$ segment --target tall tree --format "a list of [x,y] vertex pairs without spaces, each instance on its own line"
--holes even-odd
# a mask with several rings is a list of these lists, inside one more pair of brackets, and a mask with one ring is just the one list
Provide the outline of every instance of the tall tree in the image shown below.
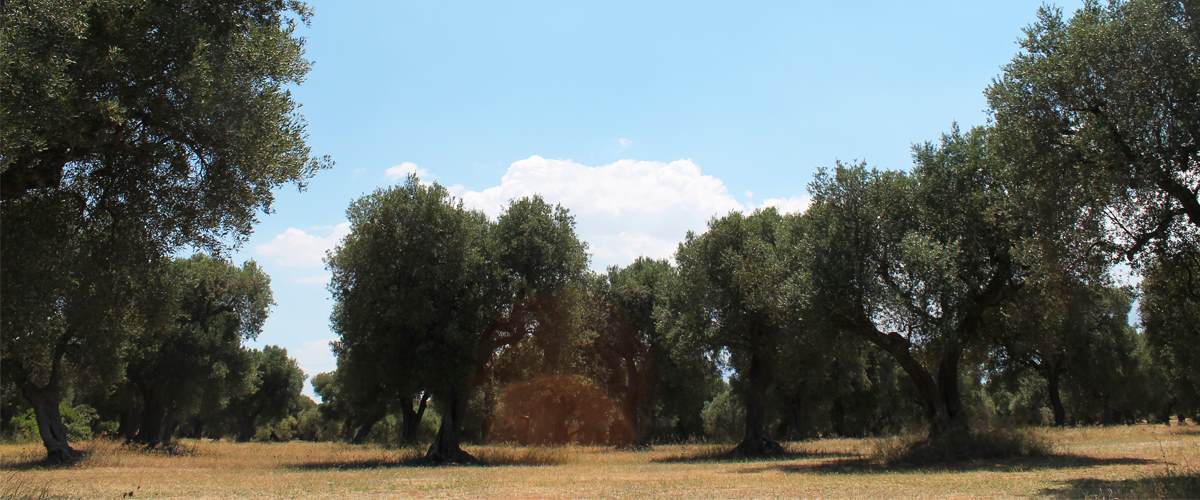
[[107,0],[68,2],[37,0],[5,4],[0,35],[0,199],[2,303],[2,365],[34,408],[49,460],[66,461],[74,456],[57,410],[65,366],[69,364],[110,376],[120,372],[118,349],[128,334],[130,296],[148,264],[189,244],[216,251],[247,236],[259,210],[270,210],[274,188],[286,183],[301,183],[329,161],[313,158],[305,141],[305,124],[289,91],[309,70],[296,24],[309,21],[309,10],[300,2],[230,0],[165,3]]
[[775,383],[779,352],[789,336],[796,336],[799,323],[794,300],[803,284],[789,256],[794,244],[786,219],[773,209],[766,209],[747,215],[735,212],[710,222],[707,232],[699,235],[689,233],[677,251],[683,311],[677,317],[715,357],[728,353],[728,362],[736,373],[735,388],[745,408],[744,437],[732,453],[747,456],[780,453],[784,449],[767,435],[766,424],[769,392]]
[[1104,2],[1090,0],[1067,21],[1058,9],[1043,7],[1021,41],[1021,50],[1005,68],[1003,74],[986,90],[996,123],[995,137],[1015,159],[1035,196],[1027,209],[1055,211],[1075,203],[1092,207],[1092,216],[1112,226],[1109,239],[1131,258],[1148,249],[1159,251],[1197,246],[1200,229],[1200,39],[1200,7],[1193,1],[1136,0]]

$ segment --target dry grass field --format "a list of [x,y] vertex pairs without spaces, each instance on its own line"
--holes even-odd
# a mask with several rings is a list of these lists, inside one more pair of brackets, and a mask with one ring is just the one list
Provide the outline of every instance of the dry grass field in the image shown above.
[[597,447],[534,448],[485,445],[468,449],[491,465],[441,468],[412,465],[416,452],[344,444],[295,442],[273,444],[184,441],[179,453],[144,452],[102,440],[78,445],[90,453],[80,464],[67,468],[44,468],[37,462],[42,452],[37,444],[0,444],[0,496],[125,497],[228,497],[232,496],[335,497],[656,497],[661,496],[712,497],[824,496],[845,497],[946,496],[1051,496],[1121,498],[1127,497],[1200,497],[1200,426],[1140,426],[1036,431],[1055,444],[1053,457],[974,462],[935,468],[883,468],[868,459],[879,444],[876,440],[829,439],[789,444],[793,457],[760,461],[726,461],[708,458],[721,448],[709,445],[658,446],[650,451],[629,452]]

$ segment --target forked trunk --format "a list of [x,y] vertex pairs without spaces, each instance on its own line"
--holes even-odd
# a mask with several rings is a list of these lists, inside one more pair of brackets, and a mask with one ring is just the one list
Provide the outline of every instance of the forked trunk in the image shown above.
[[412,408],[411,397],[407,404],[401,405],[402,421],[402,426],[400,438],[400,442],[402,446],[411,446],[417,444],[418,435],[422,419],[430,396],[428,392],[422,392],[418,406],[416,410]]
[[459,425],[465,413],[466,405],[465,399],[460,393],[460,389],[452,386],[446,393],[444,398],[439,398],[439,403],[442,410],[442,418],[438,433],[426,453],[426,459],[431,462],[446,464],[450,463],[467,464],[473,464],[478,462],[476,458],[461,448]]
[[46,461],[55,464],[63,464],[73,462],[77,457],[77,452],[70,447],[67,430],[64,424],[59,410],[60,396],[54,383],[46,387],[38,387],[30,383],[22,385],[22,393],[33,408],[40,436],[47,453]]

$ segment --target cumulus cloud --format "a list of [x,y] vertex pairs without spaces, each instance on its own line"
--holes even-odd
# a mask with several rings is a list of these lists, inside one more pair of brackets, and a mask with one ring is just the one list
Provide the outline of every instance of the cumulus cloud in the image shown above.
[[323,259],[327,250],[331,249],[339,243],[343,237],[349,233],[349,222],[343,222],[331,227],[315,228],[310,232],[294,227],[290,227],[274,237],[271,241],[259,245],[254,249],[257,255],[271,259],[277,266],[298,268],[309,267],[319,267],[323,265]]
[[412,162],[404,162],[391,167],[385,170],[385,175],[388,179],[395,180],[403,180],[408,176],[414,174],[420,179],[425,180],[430,179],[431,176],[428,170]]
[[462,199],[465,205],[495,217],[512,199],[539,194],[552,203],[558,203],[569,209],[576,218],[578,235],[588,243],[594,269],[602,269],[610,265],[624,265],[639,256],[670,258],[688,230],[702,231],[710,218],[737,210],[746,211],[771,205],[784,212],[799,212],[807,208],[807,198],[772,198],[759,205],[739,202],[720,179],[706,174],[691,160],[678,160],[669,162],[622,160],[600,166],[589,166],[569,160],[550,159],[533,156],[511,164],[498,185],[475,191],[456,186],[450,188],[453,195]]

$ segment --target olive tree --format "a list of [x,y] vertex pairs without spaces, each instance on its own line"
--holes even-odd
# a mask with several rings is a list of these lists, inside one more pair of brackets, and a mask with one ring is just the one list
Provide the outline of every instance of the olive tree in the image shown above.
[[328,257],[335,306],[331,321],[339,339],[335,346],[340,354],[371,353],[379,370],[358,372],[368,377],[381,377],[387,394],[412,396],[414,388],[431,392],[441,417],[440,429],[426,456],[433,462],[471,462],[475,459],[460,448],[461,432],[472,390],[484,380],[498,352],[544,330],[545,312],[555,310],[556,294],[581,277],[587,261],[584,246],[575,236],[573,219],[562,207],[552,207],[538,197],[516,200],[492,223],[482,213],[466,209],[440,185],[423,185],[413,176],[404,184],[377,191],[354,202],[347,211],[351,232]]
[[1038,252],[1039,245],[1027,244],[1028,225],[1019,220],[1006,190],[1005,164],[988,148],[985,128],[962,133],[956,129],[937,144],[916,146],[912,173],[869,171],[862,165],[839,165],[834,170],[820,172],[810,188],[815,199],[806,216],[811,218],[806,259],[811,270],[814,305],[835,330],[858,335],[890,354],[909,376],[924,408],[931,438],[966,433],[969,429],[960,382],[966,353],[992,345],[986,329],[991,313],[1014,298],[1032,271],[1027,258],[1047,259],[1048,252]]
[[34,408],[42,440],[51,461],[68,461],[74,456],[57,410],[67,365],[94,371],[96,377],[115,378],[120,372],[119,348],[130,333],[132,295],[149,264],[190,245],[215,251],[246,238],[259,211],[270,211],[274,188],[287,183],[301,184],[329,161],[313,158],[306,143],[306,126],[288,89],[309,71],[297,25],[309,21],[309,12],[302,3],[270,0],[157,2],[106,0],[68,2],[35,0],[5,4],[0,35],[0,226],[0,273],[2,362],[6,378],[14,380]]
[[747,456],[781,453],[783,448],[770,438],[766,429],[769,392],[776,381],[780,353],[791,337],[797,335],[800,321],[796,300],[805,288],[803,269],[794,265],[791,256],[795,245],[788,218],[770,208],[747,215],[736,212],[711,221],[706,232],[699,234],[689,233],[676,252],[681,291],[676,303],[680,309],[676,317],[683,329],[695,335],[697,342],[716,357],[727,355],[728,364],[736,372],[735,389],[745,409],[744,436],[732,453]]
[[126,377],[131,388],[140,396],[142,409],[136,441],[151,447],[168,442],[174,431],[184,419],[195,416],[202,433],[204,421],[221,412],[231,399],[245,391],[247,361],[242,346],[243,341],[256,339],[266,319],[272,300],[269,277],[251,260],[239,268],[225,261],[202,254],[173,261],[155,281],[153,303],[146,312],[146,328],[132,340],[127,357]]

